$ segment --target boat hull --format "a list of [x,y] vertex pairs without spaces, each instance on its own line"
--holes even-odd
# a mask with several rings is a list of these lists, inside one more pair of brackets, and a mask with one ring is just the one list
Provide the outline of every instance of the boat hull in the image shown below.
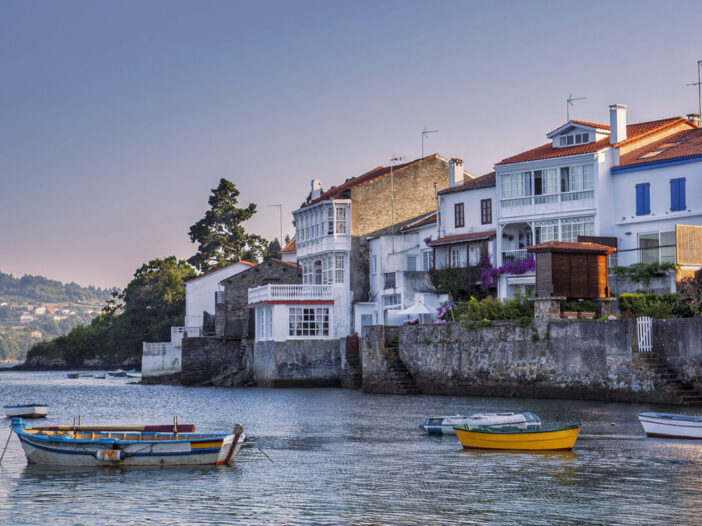
[[523,413],[517,413],[506,412],[502,413],[481,413],[470,415],[459,415],[436,417],[429,418],[418,426],[427,433],[433,435],[456,434],[454,427],[464,425],[497,426],[513,426],[525,429],[529,429],[538,428],[541,424],[539,417],[532,413],[527,412]]
[[[152,440],[130,440],[127,433],[127,440],[106,439],[90,440],[77,440],[59,436],[49,436],[28,433],[13,426],[22,446],[28,463],[55,466],[74,466],[97,467],[136,466],[214,465],[231,464],[245,438],[243,431],[230,435],[180,434],[177,440],[169,440],[167,434],[158,433],[142,434],[144,438],[151,434]],[[156,440],[157,434],[162,439]]]
[[4,406],[5,413],[8,418],[18,417],[29,418],[45,418],[48,414],[48,405],[36,404],[38,405],[26,405]]
[[580,427],[576,426],[552,430],[519,430],[509,431],[485,428],[468,429],[470,426],[456,427],[456,433],[463,447],[467,449],[529,450],[571,450],[576,442]]
[[693,416],[663,413],[643,413],[638,415],[639,420],[645,432],[648,437],[686,439],[697,439],[702,440],[702,418]]

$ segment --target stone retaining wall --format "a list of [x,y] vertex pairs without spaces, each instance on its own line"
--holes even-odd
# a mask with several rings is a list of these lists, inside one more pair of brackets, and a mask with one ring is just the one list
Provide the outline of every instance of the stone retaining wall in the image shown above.
[[[497,322],[494,326],[469,330],[459,324],[404,326],[395,328],[381,327],[366,327],[362,344],[363,390],[369,392],[392,392],[392,377],[388,368],[388,341],[396,339],[400,358],[423,393],[461,395],[553,397],[645,402],[675,402],[675,398],[651,368],[636,358],[636,320],[617,320],[602,322],[576,321],[550,321],[523,327],[506,322]],[[683,320],[655,320],[653,332],[654,349],[679,370],[681,378],[699,378],[702,371],[702,319]]]
[[238,339],[208,338],[182,338],[182,360],[181,383],[185,385],[212,385],[235,386],[248,385],[251,381],[250,370],[248,366],[248,348],[246,344],[242,345],[242,341]]
[[265,341],[254,342],[252,372],[257,385],[271,387],[299,387],[322,386],[338,386],[340,382],[341,360],[341,346],[345,344],[345,339],[339,340],[290,340],[285,342]]

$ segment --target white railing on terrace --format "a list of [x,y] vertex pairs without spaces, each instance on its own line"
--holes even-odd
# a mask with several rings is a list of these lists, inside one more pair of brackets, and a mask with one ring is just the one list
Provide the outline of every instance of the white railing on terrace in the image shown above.
[[527,259],[529,255],[527,249],[522,249],[518,250],[511,250],[502,252],[502,264],[523,261]]
[[561,202],[586,201],[594,199],[594,190],[582,190],[555,194],[528,196],[513,198],[501,199],[501,204],[502,208],[522,208]]
[[201,327],[193,327],[171,326],[171,343],[175,346],[179,347],[182,346],[182,341],[183,337],[198,337],[202,336]]
[[267,301],[306,300],[332,300],[332,289],[330,284],[320,285],[313,284],[275,285],[269,284],[253,288],[248,289],[248,303],[251,304]]

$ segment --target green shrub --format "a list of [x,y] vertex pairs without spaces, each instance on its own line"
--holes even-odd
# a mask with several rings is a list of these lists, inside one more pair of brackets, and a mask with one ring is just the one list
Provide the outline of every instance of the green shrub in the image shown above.
[[520,324],[530,325],[533,315],[533,304],[529,299],[521,295],[518,295],[514,298],[504,301],[498,300],[492,297],[488,297],[479,301],[473,296],[469,301],[461,302],[457,304],[456,312],[462,319],[467,320],[479,321],[484,320],[518,320]]
[[667,293],[663,295],[651,294],[623,294],[618,297],[618,306],[622,313],[628,312],[631,317],[648,316],[654,318],[665,318],[692,317],[699,314],[697,303],[693,303],[690,297],[679,294]]

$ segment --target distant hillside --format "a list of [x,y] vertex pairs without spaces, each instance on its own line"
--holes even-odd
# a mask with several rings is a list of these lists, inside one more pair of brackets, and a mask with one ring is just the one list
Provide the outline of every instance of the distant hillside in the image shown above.
[[8,301],[12,300],[61,303],[65,302],[74,303],[101,303],[109,299],[111,290],[96,288],[92,286],[82,287],[73,282],[66,284],[40,276],[26,275],[17,279],[13,275],[0,272],[0,300]]
[[0,272],[0,362],[9,361],[23,361],[30,347],[42,341],[48,341],[65,334],[78,325],[88,325],[94,317],[100,314],[102,307],[112,291],[93,287],[82,287],[75,283],[66,284],[40,276],[26,275],[20,278]]

